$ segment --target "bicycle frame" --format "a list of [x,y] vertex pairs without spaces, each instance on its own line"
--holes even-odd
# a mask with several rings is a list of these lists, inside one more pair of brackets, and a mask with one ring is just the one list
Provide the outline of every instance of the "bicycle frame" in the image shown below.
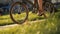
[[[26,2],[27,3],[32,4],[30,5],[34,6],[38,3],[36,2],[38,1],[34,0],[34,4],[32,1],[26,0],[25,0]],[[22,1],[22,3],[23,3],[23,2]]]
[[[22,0],[22,4],[23,3],[26,4],[24,3],[25,1],[27,6],[27,2],[28,3],[30,4],[32,9],[30,10],[36,10],[34,9],[38,10],[39,7],[38,4],[37,0],[33,0],[35,1],[33,2],[29,0],[25,0],[24,2]],[[30,11],[29,7],[28,8]]]
[[[34,0],[34,4],[32,1],[26,0],[25,1],[25,2],[30,4],[31,6],[32,4],[32,7],[39,9],[38,1],[36,0]],[[44,0],[43,0],[43,7],[45,3],[46,2],[48,1]],[[23,3],[23,2],[22,1],[22,3]],[[36,8],[36,6],[37,6],[37,7]]]

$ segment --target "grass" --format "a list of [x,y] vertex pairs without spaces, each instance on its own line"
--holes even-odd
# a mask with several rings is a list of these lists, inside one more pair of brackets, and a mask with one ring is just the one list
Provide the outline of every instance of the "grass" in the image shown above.
[[[32,20],[37,19],[37,21],[40,17],[41,20],[43,18],[38,16],[37,15],[33,16],[33,13],[29,18],[30,23],[29,21],[30,24],[27,24],[17,25],[13,27],[0,29],[0,34],[60,34],[60,12],[57,12],[54,16],[54,17],[46,19],[46,20],[41,22],[41,21],[34,22],[36,23],[31,23]],[[11,23],[13,23],[10,18],[9,15],[3,15],[5,16],[1,16],[0,19],[0,24]],[[32,17],[31,18],[31,16],[32,16]]]
[[0,16],[0,25],[6,24],[13,23],[11,20],[9,15],[3,15],[5,16]]
[[[5,25],[8,24],[6,25],[11,24],[15,23],[11,20],[10,15],[2,15],[4,16],[0,16],[0,25]],[[31,13],[30,13],[28,17],[28,20],[31,21],[37,20],[40,19],[45,19],[42,17],[40,17],[35,14]],[[14,18],[16,18],[16,20],[19,20],[25,17],[25,13],[24,13],[20,15],[16,14],[15,13]],[[22,17],[22,15],[23,15],[23,16]],[[32,17],[31,18],[31,16],[32,16]]]

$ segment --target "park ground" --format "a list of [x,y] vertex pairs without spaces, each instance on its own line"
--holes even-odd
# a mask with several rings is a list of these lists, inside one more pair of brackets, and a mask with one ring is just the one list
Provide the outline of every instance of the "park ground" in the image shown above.
[[60,11],[58,12],[56,12],[54,16],[47,19],[34,15],[35,16],[31,15],[33,17],[29,18],[29,21],[27,21],[23,24],[13,24],[15,23],[11,20],[9,15],[6,15],[0,16],[0,34],[60,34]]

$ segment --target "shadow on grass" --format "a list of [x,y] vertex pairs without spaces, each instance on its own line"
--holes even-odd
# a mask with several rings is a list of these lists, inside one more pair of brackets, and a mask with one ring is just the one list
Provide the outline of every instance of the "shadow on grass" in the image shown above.
[[3,23],[5,24],[0,24],[0,26],[11,25],[16,23]]

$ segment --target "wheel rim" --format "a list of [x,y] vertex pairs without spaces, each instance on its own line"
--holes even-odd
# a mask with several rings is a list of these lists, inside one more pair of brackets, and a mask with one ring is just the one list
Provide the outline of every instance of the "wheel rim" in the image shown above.
[[49,17],[53,17],[54,13],[54,5],[52,3],[46,2],[45,5],[44,9],[46,9],[45,12],[46,17],[49,18]]
[[[22,4],[21,6],[20,3],[18,3],[17,4],[15,3],[16,4],[11,7],[11,9],[10,9],[11,11],[10,11],[10,16],[13,21],[13,22],[20,24],[24,23],[27,19],[28,18],[28,12],[27,12],[28,11],[25,5]],[[14,10],[14,9],[18,5],[19,7],[17,9]],[[18,9],[21,8],[21,10],[16,10]],[[20,11],[20,13],[18,13]],[[19,5],[20,5],[20,6]]]

